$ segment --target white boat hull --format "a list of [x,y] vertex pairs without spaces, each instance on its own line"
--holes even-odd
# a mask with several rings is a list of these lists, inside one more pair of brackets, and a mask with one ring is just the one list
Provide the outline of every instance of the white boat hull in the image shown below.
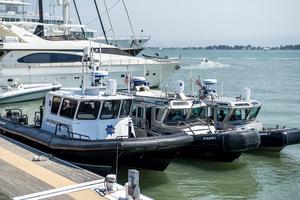
[[[20,64],[10,65],[2,63],[0,66],[1,82],[6,82],[8,78],[16,79],[23,82],[51,82],[58,81],[65,87],[71,87],[80,85],[81,83],[82,70],[81,63],[61,64],[31,64],[29,69],[28,65]],[[174,72],[177,64],[176,62],[167,62],[165,63],[161,63],[148,65],[146,64],[122,65],[103,66],[103,70],[109,70],[109,77],[117,80],[119,89],[126,89],[127,85],[125,82],[125,78],[128,73],[130,77],[137,76],[144,76],[150,83],[150,87],[158,87],[162,81],[163,81]],[[75,77],[79,77],[79,79],[75,79]]]
[[57,85],[53,85],[47,84],[49,85],[42,86],[35,88],[23,89],[12,91],[8,91],[4,93],[0,94],[0,104],[13,103],[27,101],[38,99],[41,99],[45,97],[47,93],[48,92],[54,88],[58,88],[62,86],[58,84]]

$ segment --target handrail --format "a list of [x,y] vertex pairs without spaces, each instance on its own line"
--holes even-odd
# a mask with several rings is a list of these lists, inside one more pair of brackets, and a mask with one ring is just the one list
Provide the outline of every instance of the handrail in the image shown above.
[[79,137],[79,139],[84,140],[90,140],[90,137],[89,136],[77,133],[71,132],[68,125],[64,124],[56,124],[55,131],[55,135],[59,135],[57,133],[58,130],[61,131],[61,127],[65,127],[67,130],[68,138],[73,138],[77,139],[74,136],[74,135]]

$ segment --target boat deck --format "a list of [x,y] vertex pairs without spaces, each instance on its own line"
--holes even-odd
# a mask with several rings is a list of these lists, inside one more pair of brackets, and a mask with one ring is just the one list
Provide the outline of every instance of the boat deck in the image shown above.
[[[105,178],[56,158],[43,153],[30,147],[0,135],[0,199],[29,199],[31,193],[42,193],[35,196],[45,195],[43,191],[48,191],[48,199],[88,199],[92,200],[107,199],[112,199],[102,197],[97,193],[89,188],[85,189],[82,187],[81,189],[69,190],[78,184],[95,183],[102,184]],[[58,191],[52,190],[56,188],[58,190],[62,188],[65,188],[64,192],[60,191],[60,195],[58,195]],[[26,197],[21,197],[19,196],[30,195]],[[71,191],[70,193],[66,191]]]

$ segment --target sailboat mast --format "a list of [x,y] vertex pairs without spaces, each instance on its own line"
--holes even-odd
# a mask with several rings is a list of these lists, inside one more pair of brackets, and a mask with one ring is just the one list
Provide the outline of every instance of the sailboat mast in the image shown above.
[[96,0],[94,0],[94,2],[97,12],[98,16],[101,26],[105,39],[107,45],[108,43],[108,42],[105,30],[103,24],[100,14]]
[[[77,16],[78,20],[80,24],[81,26],[82,24],[81,20],[78,10],[77,5],[75,0],[73,0],[73,2]],[[81,30],[84,37],[85,37],[85,32],[82,26],[81,29]]]
[[[43,15],[43,2],[42,0],[38,0],[39,12],[39,23],[43,23],[44,22]],[[43,37],[44,35],[44,29],[43,25],[37,25],[36,30],[35,28],[34,34],[40,37]]]

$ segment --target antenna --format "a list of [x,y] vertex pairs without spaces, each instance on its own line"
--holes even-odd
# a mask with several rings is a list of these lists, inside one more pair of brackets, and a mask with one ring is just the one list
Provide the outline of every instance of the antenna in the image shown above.
[[84,69],[86,65],[87,67],[87,63],[89,55],[89,48],[87,47],[85,47],[83,52],[82,63],[82,94],[84,97],[85,93],[85,73]]

